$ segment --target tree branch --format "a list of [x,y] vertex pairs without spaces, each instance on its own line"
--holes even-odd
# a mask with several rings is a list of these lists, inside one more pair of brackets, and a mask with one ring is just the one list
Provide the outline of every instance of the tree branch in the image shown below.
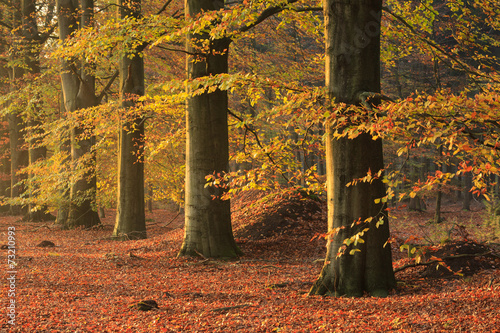
[[166,10],[166,9],[170,4],[173,0],[167,0],[165,4],[160,8],[156,14],[156,15],[160,15],[162,12]]
[[372,92],[361,92],[359,93],[358,94],[358,98],[362,106],[364,106],[367,110],[372,111],[372,107],[368,101],[375,98],[377,99],[394,102],[396,101],[387,96],[380,93]]
[[[254,136],[257,144],[264,152],[265,150],[259,139],[258,135],[255,130],[251,128],[245,122],[244,126],[246,130],[247,131],[251,132]],[[274,166],[277,166],[277,164],[272,157],[269,152],[265,152],[265,154],[270,161]],[[228,109],[228,114],[240,121],[243,122],[243,119],[229,110]],[[289,183],[290,181],[286,175],[282,172],[280,171],[281,176]]]
[[97,98],[97,104],[100,104],[102,100],[113,83],[119,75],[119,70],[115,71],[110,79]]
[[268,8],[262,12],[258,18],[253,22],[246,26],[239,29],[239,32],[245,32],[251,29],[261,23],[268,18],[287,9],[289,9],[297,12],[314,11],[318,11],[322,10],[322,7],[307,7],[295,9],[291,8],[287,8],[287,5],[295,3],[300,0],[290,0],[286,3],[278,6]]
[[449,53],[436,43],[433,41],[421,36],[410,23],[409,23],[402,17],[392,12],[390,8],[385,6],[381,8],[407,28],[420,40],[431,47],[443,54],[457,63],[460,68],[466,72],[471,73],[480,77],[486,78],[500,84],[500,81],[488,75],[478,72],[468,65],[459,59],[454,55]]
[[408,264],[398,268],[394,269],[394,273],[399,272],[405,270],[409,268],[421,266],[428,266],[437,263],[444,263],[446,259],[447,260],[450,260],[455,258],[468,257],[477,257],[484,256],[490,254],[492,254],[492,251],[488,251],[483,253],[469,254],[461,254],[453,256],[449,256],[441,258],[441,259],[420,263],[414,263]]

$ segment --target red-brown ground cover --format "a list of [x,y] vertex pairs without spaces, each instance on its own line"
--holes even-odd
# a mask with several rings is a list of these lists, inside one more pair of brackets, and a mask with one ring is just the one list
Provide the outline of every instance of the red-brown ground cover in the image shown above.
[[[182,240],[182,217],[175,212],[157,210],[148,215],[148,240],[116,242],[110,239],[114,217],[112,211],[107,211],[104,228],[92,230],[60,230],[52,223],[25,223],[14,217],[0,217],[0,244],[7,244],[7,227],[15,227],[16,270],[15,279],[15,326],[8,323],[9,286],[7,282],[7,250],[3,250],[2,309],[0,320],[1,332],[319,332],[423,332],[455,331],[470,332],[498,332],[500,328],[500,274],[498,268],[479,271],[468,277],[440,279],[421,278],[419,273],[423,268],[413,268],[397,273],[398,289],[388,298],[365,297],[356,299],[307,296],[307,292],[319,273],[325,250],[323,239],[310,241],[314,234],[325,231],[324,212],[315,210],[313,204],[301,215],[282,213],[295,210],[276,198],[249,209],[249,204],[259,197],[248,197],[236,204],[235,225],[237,240],[245,255],[240,260],[227,262],[202,259],[177,259],[176,255]],[[391,224],[396,243],[410,236],[422,237],[426,243],[440,237],[440,229],[445,235],[454,223],[466,226],[471,238],[485,240],[488,233],[479,222],[480,211],[462,212],[456,206],[446,206],[444,215],[448,222],[437,226],[425,224],[432,213],[408,213],[406,209],[396,210]],[[280,223],[281,227],[274,233],[264,228],[251,232],[248,224],[256,223],[277,211],[267,223]],[[143,300],[155,300],[160,308],[142,312],[131,306]],[[395,267],[400,267],[409,261],[398,249],[393,249]],[[37,247],[44,240],[52,241],[56,247]]]

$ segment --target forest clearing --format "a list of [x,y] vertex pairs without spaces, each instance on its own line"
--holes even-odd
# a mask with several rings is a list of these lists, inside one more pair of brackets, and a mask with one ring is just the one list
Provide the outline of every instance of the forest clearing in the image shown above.
[[[149,239],[122,242],[111,240],[109,236],[113,227],[114,211],[109,210],[101,228],[93,230],[61,230],[52,223],[21,223],[17,217],[4,217],[0,219],[2,234],[1,244],[6,243],[6,231],[9,226],[15,226],[17,269],[16,282],[16,324],[13,330],[3,315],[1,319],[2,332],[361,332],[439,332],[443,331],[466,332],[498,332],[500,323],[498,312],[500,304],[500,267],[498,240],[491,240],[491,227],[476,225],[484,217],[485,211],[475,204],[471,211],[461,211],[457,205],[446,205],[442,211],[446,220],[438,225],[425,223],[432,218],[431,212],[408,212],[406,208],[395,212],[392,221],[392,236],[400,241],[422,237],[421,243],[432,242],[438,246],[455,223],[463,226],[471,242],[497,242],[496,259],[471,258],[475,261],[486,260],[495,267],[475,269],[472,275],[423,278],[421,274],[425,267],[412,268],[396,273],[397,289],[388,297],[337,298],[307,295],[320,270],[325,251],[325,240],[312,237],[326,230],[325,210],[315,211],[308,202],[289,206],[283,198],[266,207],[254,205],[249,215],[248,202],[235,201],[234,225],[236,240],[244,255],[238,259],[227,261],[200,258],[196,259],[176,258],[182,241],[183,218],[176,211],[156,210],[147,214]],[[399,250],[396,240],[393,245],[393,266],[397,268],[409,263],[408,254]],[[145,300],[154,300],[159,307],[143,312],[133,305]],[[300,217],[294,217],[277,211],[293,212],[303,209]],[[37,247],[43,240],[54,242],[54,247]],[[282,229],[266,229],[262,221]],[[456,241],[463,241],[463,235],[452,235]],[[6,295],[8,286],[2,284],[2,295]]]

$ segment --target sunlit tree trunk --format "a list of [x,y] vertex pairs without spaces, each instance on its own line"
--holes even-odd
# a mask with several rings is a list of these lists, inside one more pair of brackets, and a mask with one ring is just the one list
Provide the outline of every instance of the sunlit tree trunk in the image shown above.
[[[349,187],[345,185],[354,179],[366,176],[368,171],[376,174],[383,166],[382,140],[375,140],[368,134],[362,134],[352,140],[345,138],[335,139],[333,129],[327,125],[326,159],[327,163],[328,218],[328,229],[342,228],[339,233],[328,240],[325,264],[318,279],[310,290],[310,294],[344,296],[362,296],[365,291],[374,296],[386,296],[395,285],[392,263],[390,245],[384,246],[389,237],[389,228],[384,204],[375,204],[374,199],[383,197],[386,193],[383,183],[378,180]],[[344,1],[325,0],[324,5],[324,12],[326,31],[326,82],[331,98],[337,103],[345,103],[349,105],[358,105],[363,99],[362,92],[380,92],[380,38],[381,0],[366,0]],[[361,238],[365,241],[357,247],[360,251],[350,255],[353,246],[348,246],[342,256],[336,256],[344,241],[367,227],[371,228]],[[354,224],[358,220],[362,221],[373,216],[375,221],[381,219],[385,222],[376,229],[375,222]]]
[[[76,125],[71,132],[71,151],[72,165],[74,166],[78,163],[86,169],[85,174],[72,184],[70,192],[70,204],[68,218],[63,225],[69,228],[83,226],[87,228],[99,224],[100,220],[95,205],[96,185],[95,168],[95,155],[93,151],[94,137],[82,137],[85,128]],[[67,60],[63,65],[63,70],[61,77],[65,108],[67,112],[74,112],[80,109],[96,106],[97,102],[95,94],[95,78],[86,64],[78,64]],[[60,38],[63,42],[74,33],[79,26],[83,28],[91,26],[93,22],[93,0],[81,0],[81,8],[77,0],[58,0],[58,14]],[[80,16],[80,22],[77,21]]]
[[[185,206],[185,231],[184,240],[178,256],[194,256],[201,255],[207,257],[235,257],[241,254],[234,240],[231,224],[230,200],[222,200],[217,197],[223,194],[223,189],[212,187],[205,187],[207,175],[222,173],[228,171],[228,125],[227,121],[228,109],[228,97],[226,91],[217,90],[213,92],[190,97],[187,102],[187,128]],[[228,56],[229,40],[210,40],[209,51],[200,49],[203,40],[207,41],[208,35],[189,35],[187,42],[187,51],[191,54],[202,52],[206,54],[197,57],[189,56],[187,60],[187,76],[191,79],[228,72]],[[186,17],[193,17],[203,11],[217,10],[223,8],[223,1],[195,0],[187,0],[185,4],[185,11]]]
[[[144,184],[144,161],[143,157],[144,137],[144,118],[134,112],[127,116],[127,111],[138,106],[137,97],[144,95],[144,60],[136,51],[132,50],[122,58],[120,66],[120,96],[124,117],[119,137],[118,172],[118,199],[117,214],[113,236],[122,239],[139,239],[146,238],[145,211]],[[126,1],[121,0],[120,5],[120,17],[134,17],[139,18],[141,15],[140,0]]]

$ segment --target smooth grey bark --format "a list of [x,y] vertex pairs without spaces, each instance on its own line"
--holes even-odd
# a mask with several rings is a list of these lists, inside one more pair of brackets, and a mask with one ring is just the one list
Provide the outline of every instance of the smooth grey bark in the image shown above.
[[[62,221],[64,227],[71,228],[82,226],[88,228],[100,224],[100,220],[95,205],[96,185],[95,168],[95,155],[93,151],[94,137],[82,138],[85,128],[76,125],[71,131],[71,160],[73,166],[80,162],[83,157],[90,154],[90,158],[85,162],[85,169],[90,169],[70,187],[70,202],[67,221]],[[80,109],[97,106],[97,99],[95,93],[95,78],[89,69],[89,65],[76,63],[69,61],[63,61],[61,77],[63,95],[66,112],[74,112]],[[79,4],[78,0],[57,0],[57,7],[60,38],[63,42],[75,32],[78,27],[84,28],[93,25],[93,0],[81,0]]]
[[[368,134],[364,133],[354,139],[342,138],[338,139],[334,138],[334,128],[327,126],[326,150],[328,207],[328,231],[340,228],[339,233],[328,239],[326,260],[318,279],[310,290],[310,294],[342,296],[361,296],[366,292],[374,296],[387,296],[389,291],[396,286],[393,271],[390,244],[384,246],[389,237],[388,219],[385,211],[386,205],[382,203],[375,204],[374,200],[383,197],[386,193],[384,184],[379,180],[375,180],[371,183],[361,183],[347,188],[346,184],[354,179],[366,176],[367,172],[377,173],[384,165],[381,139],[375,140]],[[363,92],[380,92],[380,40],[381,0],[363,0],[343,1],[325,0],[324,5],[326,48],[326,83],[331,99],[336,103],[345,103],[349,105],[358,105],[363,101]],[[347,246],[343,255],[337,256],[339,248],[343,245],[343,241],[369,226],[369,231],[362,236],[364,242],[356,247],[361,251],[349,254],[353,246]],[[376,221],[381,219],[385,222],[376,229],[375,222],[355,224],[351,227],[355,221],[363,221],[371,216]]]
[[[206,175],[224,173],[228,171],[229,158],[228,145],[228,97],[226,91],[217,90],[213,92],[190,97],[187,102],[186,174],[185,197],[185,233],[179,256],[196,256],[228,258],[238,257],[242,253],[235,243],[232,231],[230,205],[229,200],[221,200],[219,196],[223,194],[223,189],[214,187],[206,187]],[[203,52],[199,57],[187,56],[187,70],[189,79],[204,77],[228,72],[228,52],[230,40],[211,40],[208,51],[200,49],[201,41],[209,39],[206,34],[188,35],[187,42],[187,51],[191,54]],[[223,8],[224,1],[194,0],[185,0],[185,17],[193,17],[203,11],[217,10]]]
[[[144,117],[134,114],[131,119],[126,119],[122,122],[119,136],[117,213],[113,237],[124,240],[131,239],[143,239],[147,237],[146,231],[145,214],[144,181]],[[132,50],[120,60],[120,95],[121,105],[124,110],[133,108],[138,106],[137,98],[144,95],[145,90],[144,75],[144,60],[137,50]],[[140,0],[126,1],[120,0],[120,18],[131,17],[139,18],[141,15]]]

